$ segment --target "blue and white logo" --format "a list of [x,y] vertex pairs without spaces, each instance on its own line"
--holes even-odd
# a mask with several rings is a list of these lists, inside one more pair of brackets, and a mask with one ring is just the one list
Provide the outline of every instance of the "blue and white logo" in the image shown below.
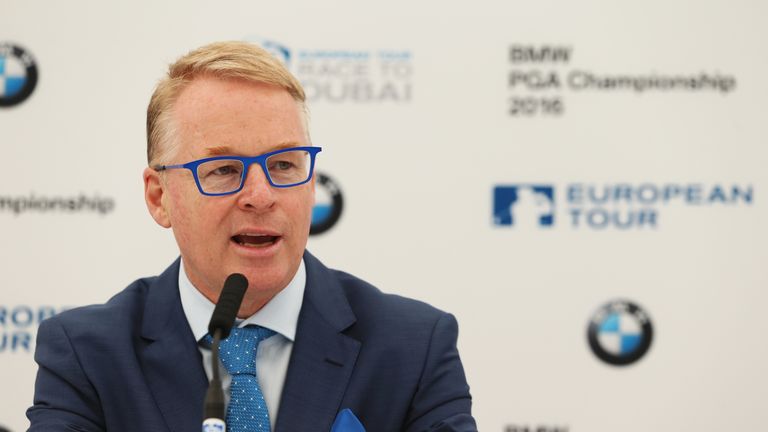
[[244,39],[258,44],[284,63],[294,76],[300,81],[309,102],[373,104],[384,103],[404,104],[412,102],[414,90],[414,53],[409,49],[377,47],[373,48],[303,47],[286,44],[276,40],[255,35],[249,35]]
[[27,51],[16,45],[0,42],[0,106],[12,106],[23,102],[33,91],[36,85],[38,76],[36,64],[32,56]]
[[503,185],[494,187],[493,196],[493,210],[494,224],[501,226],[536,226],[549,227],[554,224],[554,188],[550,185]]
[[4,354],[25,353],[32,354],[34,351],[34,344],[39,324],[44,320],[58,313],[70,308],[67,307],[55,308],[51,306],[43,305],[8,305],[0,304],[0,355]]
[[341,215],[343,207],[343,197],[337,183],[332,180],[329,176],[320,173],[316,173],[315,205],[312,212],[312,220],[310,230],[310,234],[314,235],[325,232],[332,228],[337,222]]
[[635,362],[644,356],[650,347],[653,335],[653,329],[648,315],[636,304],[622,300],[617,300],[602,306],[593,316],[588,327],[588,338],[591,349],[598,358],[611,365],[627,365]]
[[551,184],[498,184],[494,186],[492,211],[494,226],[534,229],[552,229],[556,225],[560,228],[599,230],[652,230],[658,228],[664,211],[679,211],[682,206],[700,209],[717,206],[733,207],[742,206],[751,206],[755,198],[754,187],[750,184],[656,183],[646,182],[634,184],[621,182],[615,183],[593,183],[576,182],[558,185]]
[[247,40],[260,44],[259,45],[264,49],[286,65],[286,66],[290,67],[292,56],[290,48],[280,43],[275,41],[254,36],[246,37]]

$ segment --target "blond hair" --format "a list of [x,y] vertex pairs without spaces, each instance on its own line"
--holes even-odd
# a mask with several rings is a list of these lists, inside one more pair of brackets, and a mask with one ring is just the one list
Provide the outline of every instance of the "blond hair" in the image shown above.
[[284,88],[300,106],[306,117],[305,94],[302,86],[280,61],[261,47],[247,42],[232,41],[212,43],[191,51],[169,66],[168,74],[157,85],[147,109],[147,158],[150,166],[169,154],[173,146],[175,133],[171,116],[173,106],[181,93],[194,78],[204,75],[227,79],[240,79],[252,82],[270,84]]

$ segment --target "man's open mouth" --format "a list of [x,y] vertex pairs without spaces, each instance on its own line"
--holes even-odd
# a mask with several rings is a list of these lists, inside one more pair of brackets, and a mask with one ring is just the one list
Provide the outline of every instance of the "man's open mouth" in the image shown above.
[[231,237],[231,240],[238,244],[242,246],[256,248],[260,248],[267,247],[273,244],[279,240],[279,236],[264,235],[254,234],[240,234]]

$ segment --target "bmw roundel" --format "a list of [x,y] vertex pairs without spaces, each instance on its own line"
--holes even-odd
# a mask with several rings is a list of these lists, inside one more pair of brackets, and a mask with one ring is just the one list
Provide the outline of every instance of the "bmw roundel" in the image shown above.
[[5,42],[0,42],[0,107],[6,107],[16,105],[27,99],[33,91],[37,83],[38,75],[37,66],[34,59],[30,53],[21,47],[17,45]]
[[341,215],[343,207],[343,198],[340,189],[335,181],[325,174],[320,173],[316,173],[317,179],[315,194],[315,204],[312,211],[312,218],[310,230],[310,234],[314,235],[325,232],[332,228],[337,222]]
[[631,364],[643,357],[649,349],[653,338],[653,328],[649,317],[646,312],[637,305],[631,302],[623,300],[617,300],[608,303],[599,308],[593,315],[588,327],[588,338],[589,344],[594,354],[603,361],[609,364],[618,366]]

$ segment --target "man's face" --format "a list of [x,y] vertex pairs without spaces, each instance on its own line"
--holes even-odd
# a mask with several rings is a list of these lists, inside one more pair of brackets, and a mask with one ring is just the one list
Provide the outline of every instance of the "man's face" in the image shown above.
[[[211,300],[215,301],[226,277],[233,272],[243,273],[250,282],[241,313],[252,314],[289,283],[298,268],[308,237],[314,200],[314,180],[303,185],[287,188],[272,188],[259,164],[250,165],[243,189],[235,194],[223,196],[204,196],[197,190],[191,171],[179,168],[159,173],[149,169],[144,173],[147,204],[154,218],[161,225],[172,228],[191,282]],[[303,115],[296,101],[283,89],[275,86],[209,77],[198,77],[183,90],[173,108],[173,124],[177,146],[167,164],[178,164],[216,155],[255,156],[281,148],[309,145]]]

